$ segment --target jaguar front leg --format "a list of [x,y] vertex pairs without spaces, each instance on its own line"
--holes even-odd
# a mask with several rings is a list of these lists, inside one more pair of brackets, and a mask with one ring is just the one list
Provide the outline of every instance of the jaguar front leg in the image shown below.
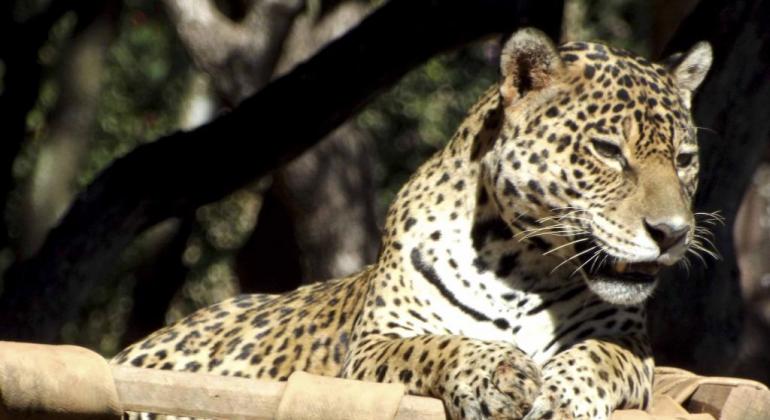
[[550,359],[542,368],[542,383],[541,390],[525,420],[550,419],[608,419],[612,411],[618,408],[637,408],[646,409],[651,399],[652,379],[654,364],[650,349],[644,336],[639,335],[604,339],[589,339],[578,343]]
[[450,419],[519,419],[527,413],[541,385],[539,371],[535,363],[519,349],[510,343],[482,341],[459,336],[424,335],[408,338],[388,338],[380,336],[368,336],[358,342],[346,362],[342,373],[343,377],[380,382],[400,382],[405,384],[410,394],[433,396],[442,400]]

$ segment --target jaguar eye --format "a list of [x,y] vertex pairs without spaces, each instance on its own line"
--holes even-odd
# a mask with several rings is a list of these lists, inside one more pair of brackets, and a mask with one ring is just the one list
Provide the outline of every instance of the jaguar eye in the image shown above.
[[602,156],[607,158],[616,159],[623,159],[622,151],[619,146],[613,143],[603,140],[594,138],[591,141],[594,148],[597,153]]
[[689,166],[692,162],[694,158],[695,154],[693,153],[680,153],[676,158],[676,163],[678,167],[683,168]]

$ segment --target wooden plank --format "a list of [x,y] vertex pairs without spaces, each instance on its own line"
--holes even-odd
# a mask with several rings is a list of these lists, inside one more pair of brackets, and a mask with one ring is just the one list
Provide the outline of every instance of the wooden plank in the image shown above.
[[443,404],[439,399],[424,397],[407,395],[402,398],[400,405],[395,416],[394,420],[445,420],[446,416]]
[[749,386],[736,386],[713,384],[701,384],[687,403],[688,410],[695,413],[708,413],[720,420],[770,420],[770,392],[766,389],[759,389]]
[[[263,420],[273,419],[287,383],[186,372],[178,372],[120,366],[112,366],[112,372],[119,398],[124,410],[128,411],[160,413],[194,417]],[[395,420],[445,420],[443,404],[437,399],[413,396],[403,396]],[[366,383],[361,382],[361,386],[365,387]]]
[[688,411],[695,413],[707,413],[719,419],[722,409],[730,394],[736,388],[728,385],[702,384],[697,389],[690,399],[686,407]]
[[660,395],[656,394],[653,398],[651,407],[648,410],[650,414],[661,416],[686,416],[688,413],[683,407],[670,397],[666,395]]
[[745,386],[739,386],[732,391],[722,410],[720,420],[766,420],[770,419],[770,392],[766,389],[763,390]]

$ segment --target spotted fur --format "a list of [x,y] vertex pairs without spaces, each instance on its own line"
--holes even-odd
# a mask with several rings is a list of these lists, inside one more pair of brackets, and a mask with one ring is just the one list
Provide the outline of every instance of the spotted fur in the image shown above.
[[668,64],[655,64],[628,52],[593,43],[570,43],[557,48],[540,32],[527,28],[516,33],[506,44],[501,57],[501,81],[480,99],[446,147],[421,166],[401,190],[388,213],[378,262],[352,277],[311,285],[281,296],[245,295],[203,309],[122,351],[113,362],[141,367],[213,373],[242,377],[284,380],[295,370],[372,381],[403,382],[410,393],[440,397],[452,419],[509,418],[543,419],[554,418],[606,419],[615,407],[647,407],[650,401],[653,362],[646,336],[642,302],[655,288],[657,270],[680,260],[687,251],[700,248],[691,207],[698,167],[696,136],[689,109],[691,96],[711,64],[709,45],[700,44]]

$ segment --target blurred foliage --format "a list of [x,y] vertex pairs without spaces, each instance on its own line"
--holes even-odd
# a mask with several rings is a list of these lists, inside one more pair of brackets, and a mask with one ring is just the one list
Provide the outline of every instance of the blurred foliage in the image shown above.
[[599,40],[606,43],[633,51],[643,56],[649,56],[653,19],[652,12],[653,2],[642,0],[566,0],[563,26],[562,41],[594,41]]
[[106,75],[97,118],[98,123],[85,168],[80,177],[80,185],[86,185],[101,170],[117,157],[124,155],[140,144],[153,140],[177,128],[177,122],[191,71],[191,65],[183,47],[178,41],[173,27],[166,18],[159,3],[151,0],[126,0],[123,14],[120,20],[118,36],[108,55]]
[[183,287],[172,301],[166,318],[167,322],[173,322],[188,314],[194,310],[214,303],[239,293],[238,282],[233,271],[234,255],[248,239],[256,223],[256,217],[261,205],[261,197],[259,193],[264,187],[264,181],[256,181],[255,185],[237,191],[220,201],[199,208],[194,215],[198,226],[189,241],[183,256],[183,263],[191,270]]
[[[152,0],[125,0],[119,21],[117,37],[109,49],[96,126],[78,183],[83,187],[115,159],[137,147],[177,128],[186,104],[195,71],[165,14],[160,3]],[[400,187],[425,159],[445,144],[474,101],[497,77],[497,42],[485,41],[434,58],[410,73],[357,116],[356,123],[374,138],[377,145],[378,161],[375,174],[378,191],[378,212],[381,217]],[[174,299],[166,319],[172,321],[199,307],[218,301],[239,292],[232,268],[233,255],[248,238],[261,203],[258,192],[265,186],[256,181],[253,186],[235,193],[221,201],[201,208],[194,214],[196,225],[181,260],[190,270],[185,284]],[[110,356],[117,351],[128,314],[140,302],[132,302],[132,293],[137,280],[136,267],[151,259],[158,245],[174,233],[173,224],[162,224],[142,235],[124,254],[116,269],[120,282],[106,282],[96,290],[89,309],[78,322],[66,327],[64,334],[67,341],[87,346]],[[650,3],[643,0],[566,0],[565,39],[599,39],[645,53],[650,29]],[[36,143],[45,139],[47,119],[56,101],[58,89],[52,75],[76,22],[74,16],[67,15],[51,31],[49,43],[40,51],[40,59],[47,70],[37,105],[28,118],[30,136],[15,164],[15,173],[20,182],[30,175],[36,155]],[[38,1],[17,2],[19,20],[37,13],[49,3]],[[311,1],[310,13],[317,13],[318,0]],[[230,10],[236,17],[239,10]]]
[[[50,4],[52,0],[28,0],[20,1],[18,0],[13,3],[13,17],[16,22],[24,22],[36,15],[45,11]],[[12,0],[3,0],[6,1],[14,1]]]
[[375,173],[378,190],[378,214],[383,215],[398,190],[420,164],[449,140],[469,108],[497,77],[497,42],[484,42],[436,57],[411,72],[390,90],[365,109],[357,118],[358,125],[372,135],[375,140],[379,157]]
[[[55,82],[54,77],[55,68],[59,63],[62,51],[67,41],[71,37],[77,19],[74,13],[66,13],[59,21],[55,23],[50,32],[48,41],[42,47],[38,53],[38,58],[46,75],[41,84],[38,97],[34,108],[28,113],[26,122],[28,131],[30,135],[15,161],[13,169],[14,175],[17,179],[25,179],[31,175],[37,155],[37,148],[41,139],[45,138],[46,121],[48,114],[52,112],[58,98],[58,87]],[[17,195],[12,198],[13,202],[21,198]],[[17,232],[11,230],[10,235],[13,237]]]

